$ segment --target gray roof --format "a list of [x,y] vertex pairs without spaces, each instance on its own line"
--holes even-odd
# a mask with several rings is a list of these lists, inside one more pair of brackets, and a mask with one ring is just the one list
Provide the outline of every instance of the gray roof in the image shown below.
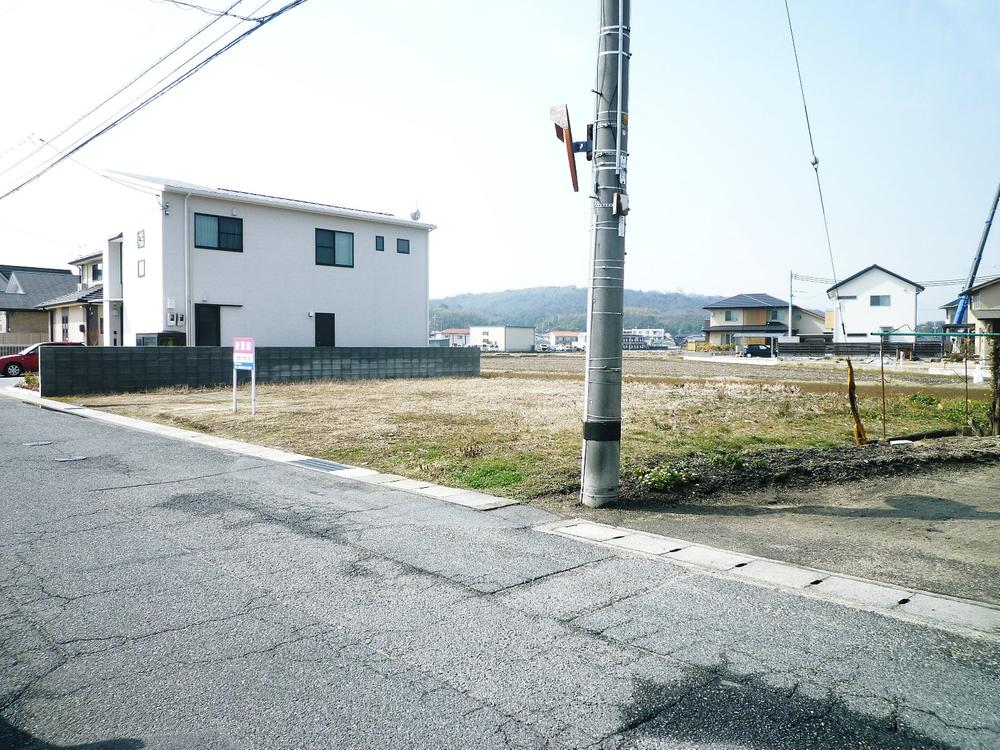
[[[41,303],[55,296],[65,294],[76,289],[79,278],[69,270],[19,266],[0,265],[0,276],[3,280],[0,290],[0,310],[33,310]],[[7,285],[13,276],[23,293],[6,293]]]
[[335,205],[225,188],[212,188],[176,180],[121,172],[110,172],[120,178],[124,177],[128,181],[151,187],[158,190],[186,193],[196,196],[284,208],[349,218],[355,218],[400,226],[431,230],[437,229],[435,225],[395,216],[389,213],[356,209]]
[[765,293],[755,293],[751,294],[741,294],[721,300],[704,306],[703,309],[744,308],[763,308],[784,307],[788,307],[788,302],[784,301]]
[[907,284],[914,286],[919,292],[924,291],[925,287],[877,264],[873,264],[840,281],[827,289],[828,294],[839,287],[873,270],[879,270]]
[[49,299],[38,304],[37,308],[45,308],[63,305],[100,301],[103,297],[103,283],[98,283],[86,289],[73,291],[54,298]]

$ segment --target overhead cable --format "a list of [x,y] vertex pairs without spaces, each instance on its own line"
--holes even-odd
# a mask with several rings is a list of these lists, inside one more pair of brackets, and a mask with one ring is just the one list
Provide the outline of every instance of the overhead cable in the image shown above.
[[67,151],[63,151],[60,157],[0,196],[0,200],[4,200],[38,179],[66,159],[137,113],[179,85],[199,71],[212,61],[269,23],[290,10],[302,4],[308,0],[293,0],[277,10],[258,19],[255,26],[248,29],[184,73],[105,126],[82,142]]
[[[189,36],[155,61],[105,99],[65,127],[59,133],[42,142],[49,143],[57,140],[81,122],[95,113],[148,74],[220,20],[221,16],[217,16]],[[12,164],[0,171],[0,176],[6,174],[41,151],[44,146],[39,146]],[[236,0],[227,9],[232,9],[244,0]]]

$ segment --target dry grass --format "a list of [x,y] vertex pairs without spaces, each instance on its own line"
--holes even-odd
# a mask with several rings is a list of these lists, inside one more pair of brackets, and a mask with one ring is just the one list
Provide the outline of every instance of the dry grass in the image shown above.
[[[435,482],[481,489],[522,499],[573,493],[578,480],[583,384],[578,378],[555,375],[537,377],[524,374],[464,379],[353,381],[259,386],[257,417],[249,417],[248,393],[241,393],[242,413],[236,418],[231,413],[230,390],[173,390],[79,399],[89,405],[120,413]],[[810,392],[790,383],[725,381],[692,383],[640,381],[623,386],[623,470],[628,473],[669,462],[682,454],[751,451],[772,447],[822,447],[849,444],[852,438],[845,396],[837,392]],[[903,394],[890,398],[890,417],[894,435],[956,426],[961,408],[953,402],[917,401]],[[879,402],[867,396],[861,400],[870,431],[877,432]]]

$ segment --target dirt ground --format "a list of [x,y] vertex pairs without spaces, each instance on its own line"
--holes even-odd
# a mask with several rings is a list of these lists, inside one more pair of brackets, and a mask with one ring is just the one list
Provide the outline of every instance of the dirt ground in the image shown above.
[[922,474],[737,494],[724,493],[694,502],[667,503],[633,502],[610,509],[591,510],[573,502],[552,500],[537,501],[549,510],[813,567],[1000,605],[1000,465],[951,468]]
[[[1000,439],[955,437],[900,446],[853,446],[841,365],[766,366],[686,361],[675,355],[629,353],[625,362],[622,504],[611,510],[591,511],[578,506],[582,359],[579,355],[483,356],[483,378],[322,382],[259,386],[257,417],[232,416],[229,389],[161,391],[74,399],[88,406],[448,485],[472,488],[556,510],[769,557],[1000,604]],[[962,425],[965,389],[952,379],[909,369],[895,375],[887,396],[890,436]],[[881,416],[879,392],[861,392],[861,408],[870,433],[878,437]],[[870,371],[861,371],[862,388],[879,388]],[[981,387],[970,394],[981,412],[985,395]]]

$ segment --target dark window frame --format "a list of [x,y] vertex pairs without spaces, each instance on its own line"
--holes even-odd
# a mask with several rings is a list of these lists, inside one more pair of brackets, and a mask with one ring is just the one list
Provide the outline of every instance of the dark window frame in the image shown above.
[[385,248],[384,236],[380,235],[375,235],[375,250],[380,252],[384,252]]
[[403,238],[397,238],[396,243],[396,252],[399,254],[410,254],[410,240]]
[[[243,252],[244,244],[243,219],[239,217],[215,215],[195,212],[194,217],[194,247],[200,249],[207,249],[228,252]],[[198,217],[211,218],[216,220],[216,245],[199,244],[198,231]],[[222,236],[232,237],[237,235],[231,231],[223,231],[223,222],[234,223],[239,226],[238,241],[239,247],[223,247]]]
[[[354,233],[340,230],[334,230],[319,228],[317,227],[314,234],[315,264],[329,267],[354,268],[355,264],[355,252]],[[337,246],[336,248],[337,235],[344,235],[350,237],[351,246],[350,250],[351,254],[351,261],[349,264],[337,262]],[[323,250],[329,250],[331,253],[332,262],[325,262],[320,259],[320,252],[321,246],[319,241],[321,233],[330,234],[331,244],[322,246]]]

